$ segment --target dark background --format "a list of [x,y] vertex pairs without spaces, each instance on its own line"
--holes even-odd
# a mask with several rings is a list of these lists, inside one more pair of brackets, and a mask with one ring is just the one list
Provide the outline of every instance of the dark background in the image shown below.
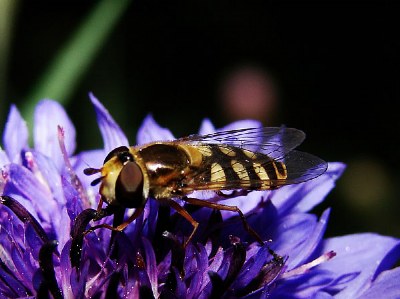
[[[203,118],[208,117],[219,127],[230,122],[220,101],[219,88],[225,77],[231,70],[244,65],[253,65],[272,74],[279,90],[279,108],[266,124],[278,126],[284,124],[304,130],[308,137],[300,149],[316,154],[328,161],[342,161],[349,165],[346,172],[324,204],[315,211],[319,213],[328,206],[333,206],[328,235],[369,231],[400,237],[399,202],[397,188],[399,180],[399,131],[400,127],[398,107],[399,91],[399,5],[394,1],[189,1],[183,3],[176,1],[133,1],[94,60],[66,108],[78,129],[78,145],[80,150],[102,146],[87,93],[91,90],[101,100],[134,143],[135,133],[143,118],[150,112],[161,125],[170,128],[177,137],[196,132]],[[1,119],[5,119],[10,103],[22,104],[52,57],[95,5],[96,1],[21,1],[16,12],[3,101]]]

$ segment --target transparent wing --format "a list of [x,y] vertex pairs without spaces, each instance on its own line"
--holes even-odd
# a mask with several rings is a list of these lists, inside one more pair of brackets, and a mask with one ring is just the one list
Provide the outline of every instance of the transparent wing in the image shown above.
[[283,185],[292,184],[304,182],[315,178],[321,175],[326,171],[328,167],[328,163],[316,156],[308,153],[294,150],[290,152],[280,160],[286,165],[287,171],[287,176],[286,181],[289,182]]
[[222,144],[248,150],[254,152],[259,152],[267,155],[272,158],[279,159],[283,158],[286,154],[302,143],[305,138],[305,134],[300,130],[292,128],[282,127],[263,127],[259,128],[250,128],[226,131],[205,135],[193,135],[176,140],[182,142],[194,145],[209,144]]

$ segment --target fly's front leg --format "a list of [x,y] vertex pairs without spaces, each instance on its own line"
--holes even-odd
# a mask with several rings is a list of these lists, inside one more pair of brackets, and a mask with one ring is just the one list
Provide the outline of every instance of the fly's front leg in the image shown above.
[[[126,227],[138,217],[140,216],[143,211],[144,207],[145,206],[141,206],[141,207],[136,208],[133,214],[125,221],[119,225],[117,226],[112,226],[104,223],[99,225],[94,226],[89,229],[84,233],[86,234],[92,232],[97,229],[101,228],[105,228],[114,231],[119,232],[123,231]],[[113,213],[109,214],[107,211],[108,206],[107,208],[97,211],[97,215],[95,219],[92,219],[96,221],[101,219],[105,217],[106,216],[112,215]]]

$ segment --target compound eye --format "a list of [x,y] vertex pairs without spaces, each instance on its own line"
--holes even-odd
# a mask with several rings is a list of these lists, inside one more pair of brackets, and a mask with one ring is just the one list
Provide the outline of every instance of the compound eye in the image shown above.
[[110,160],[112,158],[120,154],[128,152],[129,154],[129,150],[128,147],[124,146],[120,146],[112,150],[106,157],[103,163],[104,164]]
[[127,207],[132,208],[140,206],[142,204],[143,180],[143,175],[141,170],[139,166],[134,162],[127,162],[121,170],[116,183],[116,193],[118,201],[121,205]]

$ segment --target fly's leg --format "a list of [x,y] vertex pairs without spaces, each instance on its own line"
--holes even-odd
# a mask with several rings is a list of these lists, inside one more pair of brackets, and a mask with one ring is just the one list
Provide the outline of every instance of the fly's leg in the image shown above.
[[188,238],[184,243],[184,249],[187,246],[193,237],[198,227],[199,223],[193,219],[191,215],[181,206],[176,202],[172,200],[166,199],[163,201],[165,202],[178,213],[186,219],[193,227],[193,228],[192,232]]
[[[198,206],[212,208],[212,209],[228,211],[237,212],[239,215],[242,221],[243,225],[245,229],[260,245],[264,245],[264,243],[260,236],[254,231],[248,223],[242,211],[236,206],[230,206],[212,202],[191,198],[190,198],[185,197],[181,199],[190,204]],[[192,237],[194,231],[191,236]]]
[[[85,231],[85,234],[92,232],[97,229],[101,228],[105,228],[113,231],[120,232],[124,230],[127,226],[140,216],[143,211],[144,207],[144,204],[143,206],[136,208],[133,214],[125,221],[119,225],[115,227],[104,223],[99,225],[94,226]],[[99,220],[107,216],[112,215],[103,211],[107,209],[102,209],[99,211],[97,211],[97,215],[95,219],[93,220]]]

